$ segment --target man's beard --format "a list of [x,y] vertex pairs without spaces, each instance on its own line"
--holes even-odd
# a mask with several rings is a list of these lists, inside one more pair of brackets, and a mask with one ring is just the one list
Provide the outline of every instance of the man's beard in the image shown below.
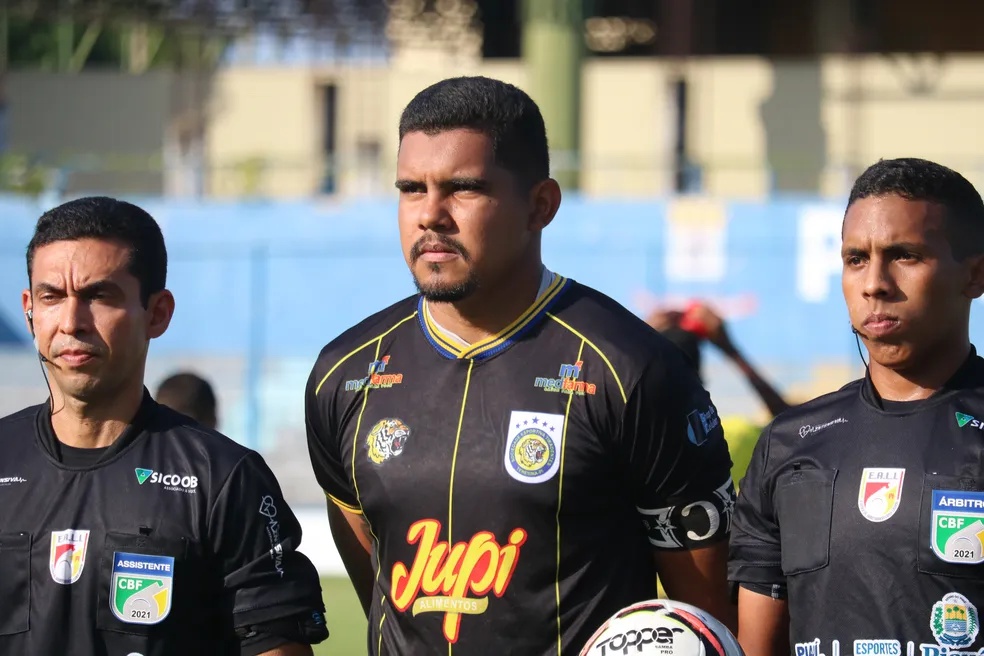
[[[414,273],[413,277],[414,283],[419,293],[429,302],[450,303],[461,301],[473,294],[479,287],[478,281],[473,272],[469,272],[468,276],[463,280],[451,283],[422,283]],[[428,266],[435,273],[439,273],[441,265],[436,262]]]
[[[466,264],[470,263],[471,258],[467,250],[460,242],[448,236],[439,234],[429,234],[423,236],[415,242],[410,252],[411,271],[417,291],[427,300],[431,302],[450,303],[461,301],[473,294],[479,287],[478,281],[474,271],[469,271],[465,279],[454,283],[438,283],[430,284],[422,283],[412,269],[423,253],[423,249],[427,244],[437,242],[452,252],[457,253]],[[428,263],[429,270],[436,274],[440,274],[442,270],[442,264],[437,262]]]

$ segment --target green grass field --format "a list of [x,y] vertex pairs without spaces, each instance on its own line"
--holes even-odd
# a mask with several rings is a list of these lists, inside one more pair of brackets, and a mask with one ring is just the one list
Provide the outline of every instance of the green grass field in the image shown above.
[[[315,656],[366,656],[367,622],[355,592],[347,578],[330,577],[322,579],[322,586],[325,600],[327,620],[331,634],[328,640],[314,648]],[[743,421],[726,419],[724,425],[734,466],[732,471],[736,485],[743,475],[751,456],[751,452],[758,437],[760,428]]]
[[330,577],[321,579],[326,609],[326,615],[331,636],[323,643],[314,647],[315,656],[365,656],[367,652],[366,648],[367,636],[367,622],[365,616],[352,586],[347,578]]

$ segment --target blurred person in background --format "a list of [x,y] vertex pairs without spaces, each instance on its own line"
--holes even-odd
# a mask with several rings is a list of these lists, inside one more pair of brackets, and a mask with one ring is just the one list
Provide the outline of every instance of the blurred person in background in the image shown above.
[[658,310],[650,313],[646,321],[654,328],[683,350],[701,377],[701,344],[706,341],[714,345],[740,370],[773,417],[788,409],[790,405],[744,356],[735,345],[726,329],[725,321],[705,303],[693,302],[685,310]]
[[868,168],[853,184],[842,226],[842,287],[852,330],[869,355],[864,378],[784,413],[763,431],[742,484],[734,520],[729,577],[738,584],[739,639],[747,654],[901,654],[931,656],[981,653],[979,609],[984,601],[984,438],[984,362],[968,338],[971,304],[984,293],[984,201],[968,180],[949,168],[921,159],[882,160]]
[[446,79],[418,93],[401,114],[397,168],[398,220],[404,254],[419,293],[370,317],[325,346],[314,365],[305,397],[309,450],[317,478],[326,493],[333,536],[370,621],[371,654],[515,653],[529,656],[577,652],[603,621],[625,605],[656,596],[658,575],[670,596],[703,607],[730,625],[735,619],[726,584],[726,548],[734,497],[729,455],[714,405],[680,352],[611,298],[546,269],[541,260],[541,234],[557,213],[562,191],[549,174],[547,137],[540,110],[524,91],[495,79],[475,77]]
[[106,197],[74,199],[41,216],[27,250],[28,287],[22,294],[23,309],[50,392],[48,401],[0,420],[0,653],[79,656],[142,654],[303,656],[327,636],[318,572],[298,549],[301,528],[282,496],[279,485],[260,455],[153,401],[143,382],[149,345],[168,329],[176,302],[166,287],[167,253],[159,226],[142,208]]
[[189,417],[206,427],[215,430],[218,423],[217,403],[214,391],[210,383],[202,377],[190,372],[181,372],[171,375],[159,384],[155,397],[157,402]]

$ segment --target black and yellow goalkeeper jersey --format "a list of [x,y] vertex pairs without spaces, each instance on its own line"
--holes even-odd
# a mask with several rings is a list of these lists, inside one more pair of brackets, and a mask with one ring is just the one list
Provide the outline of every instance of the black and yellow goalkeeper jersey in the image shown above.
[[690,549],[727,538],[734,499],[729,456],[715,408],[680,351],[630,312],[600,293],[557,275],[528,310],[501,333],[467,347],[432,322],[425,300],[412,296],[362,322],[325,347],[314,366],[305,398],[309,445],[316,476],[330,498],[345,509],[365,514],[375,540],[376,583],[370,620],[369,650],[373,654],[575,654],[603,620],[629,603],[656,596],[653,549]]

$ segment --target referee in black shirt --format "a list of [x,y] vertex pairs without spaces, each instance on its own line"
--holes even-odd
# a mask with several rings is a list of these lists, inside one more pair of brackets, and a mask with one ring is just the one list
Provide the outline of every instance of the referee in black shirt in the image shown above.
[[671,597],[697,605],[727,621],[726,546],[734,498],[729,455],[714,405],[679,350],[608,296],[544,268],[540,255],[540,235],[558,210],[561,189],[550,177],[544,124],[537,106],[518,88],[489,78],[458,78],[441,82],[419,93],[402,114],[398,163],[399,221],[403,249],[420,293],[385,309],[339,336],[322,351],[313,369],[306,399],[309,444],[315,471],[328,496],[332,533],[370,619],[371,654],[576,654],[603,621],[628,604],[657,596],[657,572]]
[[302,656],[327,636],[317,571],[297,549],[302,532],[262,457],[187,417],[154,402],[143,384],[149,341],[165,333],[174,309],[174,297],[165,289],[166,251],[160,228],[148,214],[134,205],[107,198],[82,198],[57,207],[41,216],[27,251],[28,289],[23,292],[23,310],[50,388],[50,401],[0,419],[0,654],[80,656],[251,655]]
[[843,290],[852,329],[870,356],[864,379],[779,415],[762,434],[741,487],[734,521],[729,574],[739,585],[739,639],[747,654],[813,656],[958,656],[981,653],[980,612],[984,605],[984,365],[969,341],[970,304],[984,293],[984,204],[978,191],[957,172],[919,158],[878,161],[855,181],[842,228]]

